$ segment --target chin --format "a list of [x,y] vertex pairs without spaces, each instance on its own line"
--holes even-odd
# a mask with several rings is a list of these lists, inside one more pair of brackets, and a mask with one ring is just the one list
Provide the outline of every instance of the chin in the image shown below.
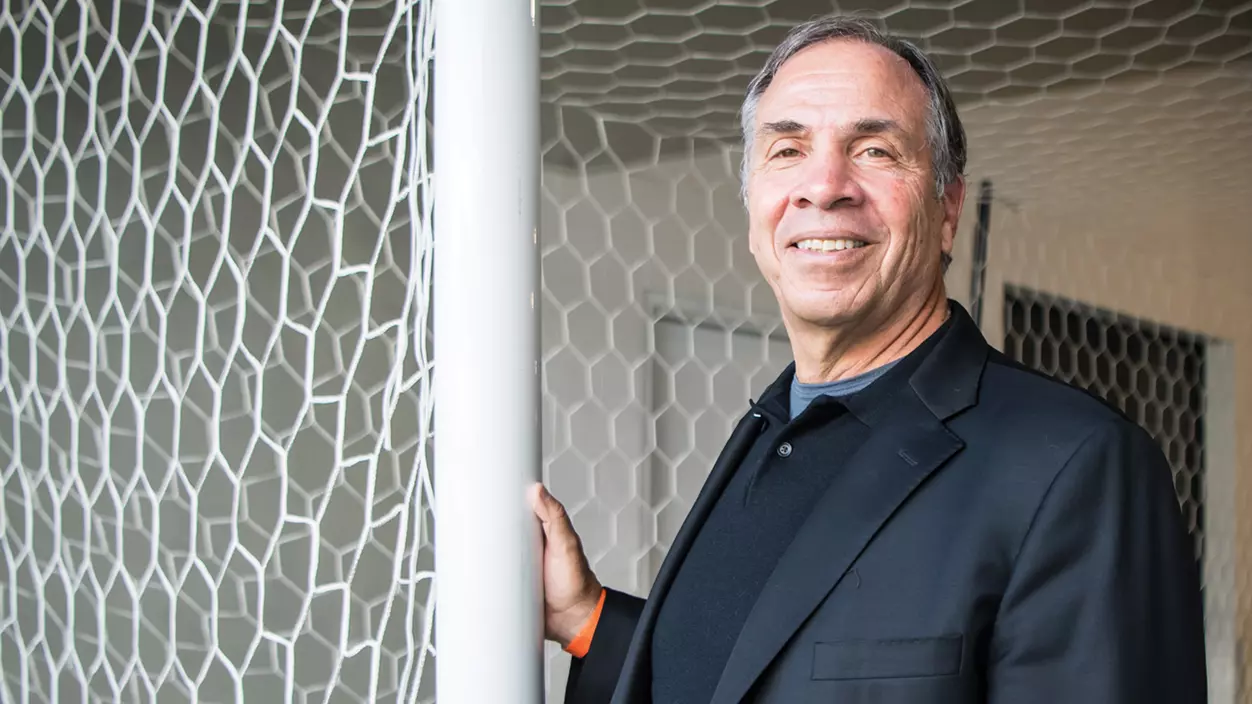
[[859,317],[863,307],[846,300],[841,296],[833,295],[820,297],[808,296],[782,303],[786,317],[791,317],[797,322],[820,327],[831,327],[840,326]]

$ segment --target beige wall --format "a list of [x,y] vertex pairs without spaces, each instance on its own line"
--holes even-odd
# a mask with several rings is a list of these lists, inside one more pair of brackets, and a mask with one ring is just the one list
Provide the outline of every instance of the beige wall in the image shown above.
[[[993,345],[1003,339],[1002,304],[1004,284],[1020,284],[1222,340],[1210,358],[1207,578],[1213,636],[1215,701],[1232,701],[1234,609],[1248,617],[1248,559],[1235,547],[1250,528],[1235,522],[1237,505],[1252,503],[1252,486],[1238,470],[1252,467],[1252,438],[1233,433],[1252,412],[1252,282],[1244,272],[1252,262],[1252,142],[1247,126],[1252,90],[1247,79],[1185,76],[1157,85],[1106,86],[1099,93],[964,110],[971,143],[970,192],[949,284],[951,296],[968,304],[977,181],[991,177],[996,189],[988,261],[985,331]],[[777,308],[746,250],[743,210],[737,198],[737,152],[730,148],[590,173],[546,165],[543,214],[546,471],[555,494],[569,504],[598,573],[606,583],[639,594],[647,593],[637,563],[656,534],[652,511],[639,492],[650,442],[639,374],[651,356],[648,333],[659,312],[674,306],[771,321]],[[568,659],[550,647],[550,701],[560,701]],[[657,307],[641,303],[648,294],[663,299]]]

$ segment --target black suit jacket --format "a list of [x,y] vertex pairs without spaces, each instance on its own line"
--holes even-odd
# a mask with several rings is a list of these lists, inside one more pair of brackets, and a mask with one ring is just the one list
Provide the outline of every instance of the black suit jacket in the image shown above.
[[[1022,368],[988,346],[966,311],[952,302],[953,324],[912,377],[906,408],[891,415],[838,475],[781,558],[749,616],[721,676],[711,704],[751,701],[776,703],[1025,704],[1202,704],[1207,698],[1199,571],[1166,459],[1147,432],[1090,395]],[[572,666],[566,701],[570,704],[641,704],[650,701],[650,640],[659,605],[716,498],[757,434],[759,419],[748,413],[732,434],[657,576],[647,601],[610,590],[589,654]]]

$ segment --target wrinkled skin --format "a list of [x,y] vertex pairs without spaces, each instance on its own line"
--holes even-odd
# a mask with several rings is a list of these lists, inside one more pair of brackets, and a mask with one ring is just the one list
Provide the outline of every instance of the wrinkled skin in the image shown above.
[[[947,308],[940,254],[951,252],[964,194],[964,182],[952,183],[938,198],[926,130],[928,99],[924,86],[907,62],[884,48],[848,39],[811,46],[786,61],[758,105],[747,187],[750,248],[766,281],[774,290],[793,344],[800,381],[823,381],[851,376],[905,354],[941,324]],[[809,252],[794,246],[802,238],[846,238],[868,242],[863,248],[838,252]]]

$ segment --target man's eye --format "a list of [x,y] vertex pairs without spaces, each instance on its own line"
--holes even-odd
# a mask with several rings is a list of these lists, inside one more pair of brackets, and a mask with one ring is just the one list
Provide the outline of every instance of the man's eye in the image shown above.
[[801,153],[797,149],[789,147],[777,150],[772,156],[772,158],[788,158],[797,156]]
[[864,151],[864,154],[869,157],[875,159],[882,159],[891,158],[891,154],[882,148],[874,147],[870,147]]

